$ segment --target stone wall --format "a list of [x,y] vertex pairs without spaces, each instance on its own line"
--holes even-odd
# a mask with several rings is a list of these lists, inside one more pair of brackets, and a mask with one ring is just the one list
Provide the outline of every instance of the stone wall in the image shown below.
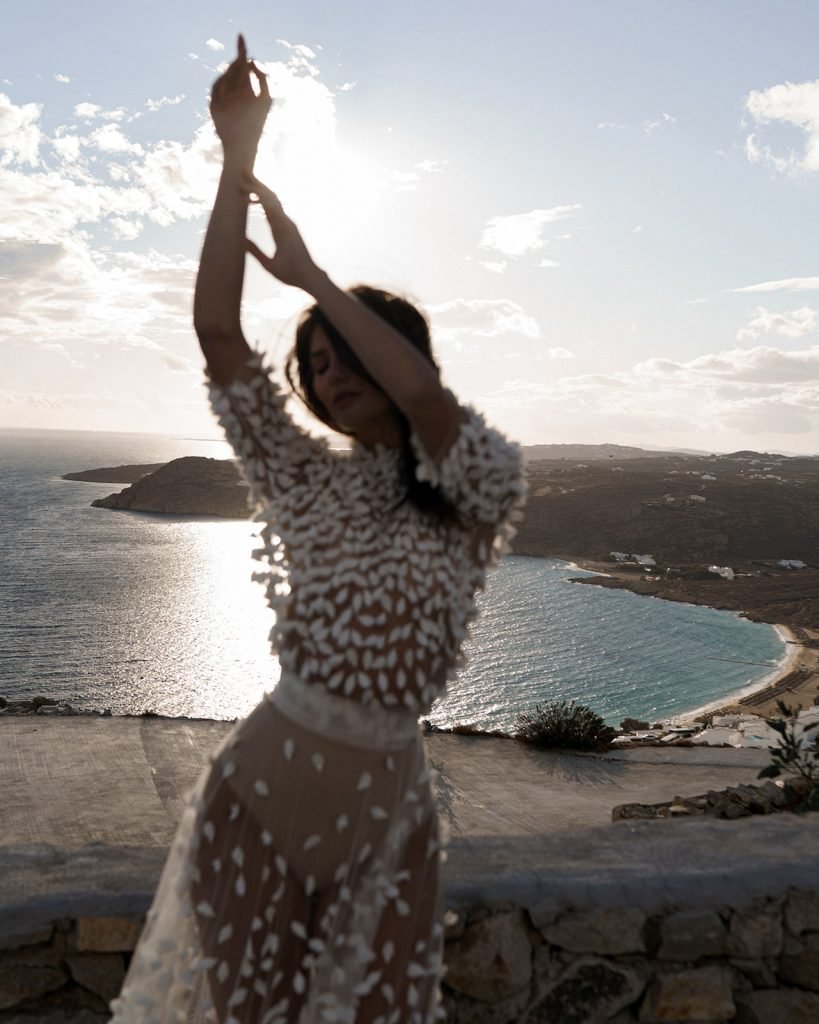
[[[453,840],[447,876],[445,1009],[450,1024],[627,1024],[631,1022],[737,1022],[741,1024],[818,1024],[819,1011],[819,814],[784,815],[734,822],[635,822],[558,836],[511,837],[503,843]],[[161,867],[164,851],[96,846],[70,850],[48,847],[0,848],[0,1023],[103,1024],[108,1001],[117,993]]]
[[[742,1024],[815,1024],[819,1019],[819,888],[791,891],[781,897],[760,900],[742,909],[687,910],[683,908],[652,916],[636,909],[566,912],[544,917],[518,907],[492,913],[478,909],[464,918],[449,912],[444,993],[447,1020],[456,1024],[503,1024],[520,1021],[535,1024],[578,1024],[685,1021],[711,1022],[738,1021]],[[93,1024],[107,1020],[106,1004],[119,993],[128,954],[134,947],[142,922],[127,918],[83,917],[59,920],[39,931],[6,935],[0,955],[0,1021]]]
[[518,907],[487,915],[478,910],[463,921],[450,918],[445,989],[447,1020],[461,1024],[503,1024],[520,1021],[529,1024],[580,1024],[683,1021],[717,1022],[738,1020],[742,1024],[813,1024],[819,1021],[819,881],[815,890],[796,890],[740,908],[688,909],[682,907],[654,915],[628,908],[576,912],[571,909],[543,916]]

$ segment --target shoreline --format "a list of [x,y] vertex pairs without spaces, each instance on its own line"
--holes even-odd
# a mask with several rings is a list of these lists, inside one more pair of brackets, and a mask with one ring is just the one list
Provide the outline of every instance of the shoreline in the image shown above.
[[[785,649],[778,665],[759,679],[735,691],[669,719],[673,724],[688,724],[705,715],[718,714],[736,714],[753,715],[763,718],[780,717],[776,703],[778,698],[798,709],[809,707],[819,700],[819,649],[807,646],[790,625],[770,622],[781,638]],[[569,568],[576,569],[616,581],[613,585],[619,589],[626,589],[641,596],[670,600],[661,594],[647,594],[629,586],[637,579],[634,575],[616,571],[616,567],[576,557],[555,556],[566,562]],[[675,602],[707,607],[741,616],[742,610],[720,608],[705,601],[688,600]],[[809,629],[803,627],[800,632],[807,634],[805,639],[819,641],[819,628]],[[774,691],[765,699],[760,699],[765,692]],[[748,698],[756,699],[752,704]]]
[[[789,628],[780,624],[771,624],[783,641],[783,655],[777,666],[760,678],[722,697],[675,716],[673,720],[674,724],[685,725],[695,721],[699,717],[711,714],[729,714],[734,708],[744,714],[754,714],[763,717],[770,717],[769,713],[763,713],[741,704],[742,699],[754,696],[775,685],[790,674],[797,666],[800,656],[800,647]],[[777,711],[774,703],[773,710]]]

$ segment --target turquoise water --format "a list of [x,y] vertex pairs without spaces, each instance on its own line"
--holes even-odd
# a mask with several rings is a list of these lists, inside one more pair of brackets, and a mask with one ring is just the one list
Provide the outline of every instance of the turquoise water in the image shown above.
[[438,724],[463,721],[494,728],[512,728],[518,710],[540,702],[567,699],[589,705],[614,725],[627,716],[656,721],[693,710],[751,684],[772,671],[784,656],[784,645],[773,626],[746,621],[733,614],[704,607],[667,602],[622,591],[571,583],[573,577],[594,575],[557,560],[510,557],[489,582],[467,651],[468,660],[456,685],[430,718]]
[[[246,714],[277,679],[278,670],[265,641],[273,620],[259,587],[250,582],[254,526],[250,523],[149,515],[90,508],[90,501],[122,486],[62,481],[62,473],[101,466],[161,461],[187,454],[227,457],[224,443],[182,438],[41,431],[0,431],[0,694],[20,697],[46,693],[83,707],[110,708],[116,713],[157,712],[170,715],[229,718]],[[654,719],[687,711],[734,691],[767,674],[784,655],[783,644],[772,627],[746,622],[731,614],[566,582],[580,571],[556,560],[515,557],[505,560],[480,599],[484,614],[474,627],[466,667],[430,717],[439,724],[469,723],[492,728],[510,728],[519,710],[549,699],[578,699],[616,723],[626,715]]]

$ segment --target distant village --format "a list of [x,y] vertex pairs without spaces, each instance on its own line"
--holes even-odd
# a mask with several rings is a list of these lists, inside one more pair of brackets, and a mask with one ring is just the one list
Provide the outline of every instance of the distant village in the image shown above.
[[[681,719],[653,725],[630,718],[622,720],[620,733],[613,741],[614,746],[626,747],[643,744],[695,745],[742,748],[769,748],[778,746],[779,735],[760,715],[749,714],[702,714],[698,720],[685,721]],[[804,747],[817,743],[817,727],[819,723],[819,707],[809,707],[799,712],[795,726],[795,734]]]

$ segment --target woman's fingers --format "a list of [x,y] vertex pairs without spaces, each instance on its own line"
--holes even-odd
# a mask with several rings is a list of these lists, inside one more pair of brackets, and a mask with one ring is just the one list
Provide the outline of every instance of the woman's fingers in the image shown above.
[[[248,60],[245,38],[240,33],[237,38],[237,55],[221,76],[217,79],[212,88],[212,99],[220,99],[227,92],[245,91],[250,85],[250,68],[253,64]],[[256,70],[257,77],[261,75],[257,68]]]
[[282,205],[277,195],[257,178],[249,172],[245,171],[242,177],[242,182],[243,186],[248,193],[255,193],[269,218],[272,216],[285,216]]
[[259,96],[268,100],[271,98],[266,75],[260,70],[254,61],[251,61],[249,65],[250,70],[256,77],[259,84]]

